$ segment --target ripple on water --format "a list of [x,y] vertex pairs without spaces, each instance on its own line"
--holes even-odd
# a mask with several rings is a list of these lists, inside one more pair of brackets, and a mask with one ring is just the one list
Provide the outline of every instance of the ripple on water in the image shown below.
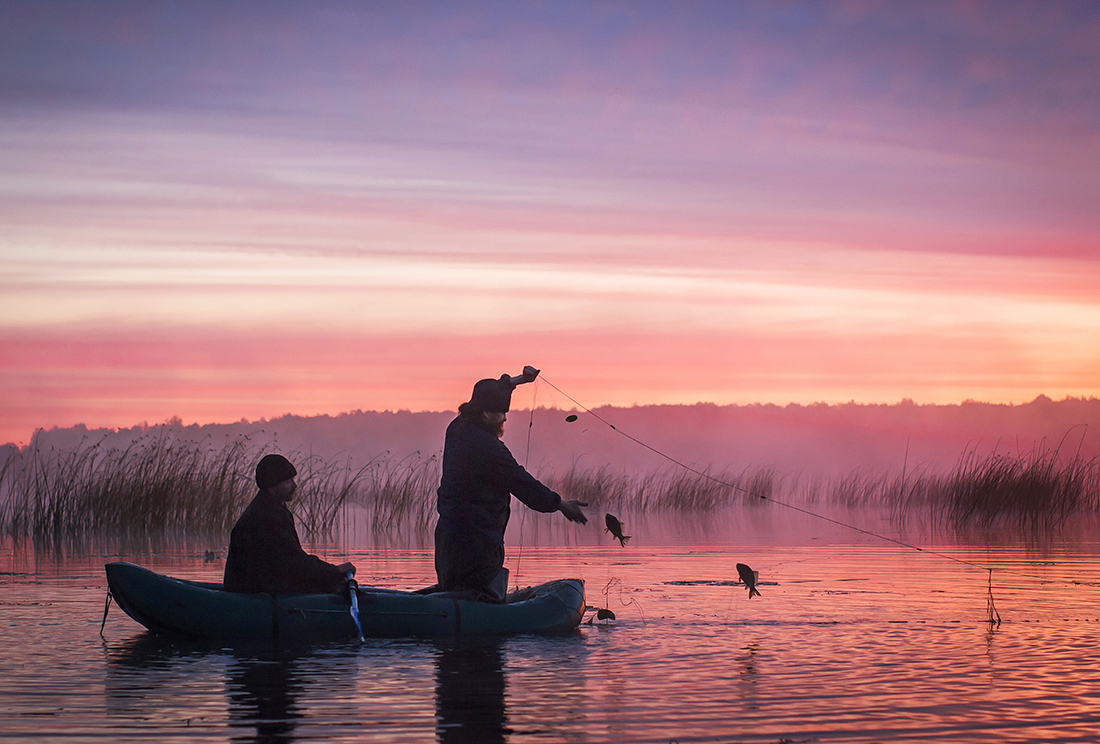
[[[195,741],[310,739],[370,741],[760,741],[1089,741],[1100,724],[1095,705],[1100,678],[1092,657],[1099,621],[1097,557],[1090,548],[1065,546],[1039,560],[1024,547],[942,548],[953,556],[994,565],[994,595],[1004,623],[996,629],[985,623],[988,574],[946,559],[881,545],[665,547],[632,546],[627,561],[619,548],[525,548],[522,580],[527,583],[568,575],[586,579],[589,605],[612,608],[619,618],[562,638],[523,637],[461,641],[372,640],[292,650],[223,647],[157,640],[113,608],[103,640],[99,635],[104,593],[101,560],[70,560],[25,571],[8,555],[0,613],[5,643],[0,645],[0,737],[69,737],[131,742],[177,738]],[[366,582],[409,589],[431,579],[431,555],[424,551],[374,551],[352,555]],[[142,561],[157,570],[189,578],[215,579],[222,568],[194,558],[167,555]],[[762,596],[749,601],[732,568],[741,559],[760,572]]]

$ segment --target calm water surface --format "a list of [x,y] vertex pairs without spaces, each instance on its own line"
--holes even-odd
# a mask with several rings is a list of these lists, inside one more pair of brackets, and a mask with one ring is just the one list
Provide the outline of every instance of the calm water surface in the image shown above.
[[[771,545],[766,538],[699,544],[580,545],[524,548],[519,567],[523,585],[568,575],[586,579],[589,605],[613,609],[615,622],[586,624],[572,636],[442,641],[384,640],[293,649],[223,648],[157,640],[114,607],[100,636],[105,589],[102,565],[117,555],[54,559],[6,546],[1,554],[0,737],[6,740],[132,741],[625,742],[1043,742],[1100,740],[1100,671],[1095,642],[1100,629],[1100,564],[1096,542],[1080,538],[1050,541],[1041,550],[1011,541],[997,546],[932,546],[941,556],[858,537],[853,539],[795,540]],[[432,581],[431,550],[371,549],[345,552],[360,568],[360,583],[399,588],[420,587]],[[204,562],[201,548],[122,557],[164,573],[192,579],[220,580],[222,561]],[[760,571],[762,597],[748,600],[745,588],[731,585],[738,560]],[[989,575],[942,556],[993,565],[993,594],[1003,625],[986,624]],[[513,545],[508,560],[515,575],[518,551]]]

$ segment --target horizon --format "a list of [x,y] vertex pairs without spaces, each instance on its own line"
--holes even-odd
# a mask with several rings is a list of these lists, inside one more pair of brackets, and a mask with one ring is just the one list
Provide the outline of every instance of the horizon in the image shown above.
[[[716,406],[712,404],[598,407],[589,412],[575,407],[547,407],[544,400],[533,410],[526,407],[533,395],[514,400],[503,439],[516,458],[538,476],[566,473],[577,467],[637,473],[683,468],[742,471],[746,468],[762,468],[798,482],[811,476],[834,477],[871,473],[889,474],[903,469],[948,471],[964,460],[1000,455],[1028,459],[1050,452],[1088,464],[1100,459],[1100,440],[1090,423],[1100,419],[1100,398],[1068,398],[1058,402],[1044,396],[1017,406],[971,402],[921,405],[910,401],[893,404],[765,404]],[[269,452],[328,463],[419,460],[441,453],[445,431],[455,411],[359,411],[305,417],[289,414],[262,420],[199,424],[177,420],[118,429],[68,428],[36,431],[31,444],[15,445],[22,452],[74,453],[94,449],[115,453],[166,441],[201,450],[233,449],[242,444],[256,456]]]
[[477,380],[533,365],[586,406],[859,404],[1012,404],[1100,395],[1100,147],[1100,79],[1081,71],[1100,68],[1100,7],[1070,2],[897,3],[528,3],[412,9],[404,5],[163,3],[12,0],[0,8],[0,421],[0,441],[25,442],[39,428],[126,428],[142,421],[230,422],[370,410],[453,411]]
[[[956,409],[987,406],[997,408],[1017,409],[1044,404],[1062,404],[1098,402],[1097,396],[1069,396],[1056,400],[1041,393],[1031,400],[1018,403],[980,401],[971,399],[946,403],[925,403],[908,399],[887,403],[849,400],[840,402],[816,401],[804,403],[794,401],[781,404],[764,402],[719,404],[707,401],[691,403],[635,403],[628,405],[600,404],[585,407],[572,401],[563,406],[557,403],[513,406],[510,414],[544,411],[571,412],[618,410],[625,411],[642,409],[680,408],[752,409],[771,408],[786,411],[791,409],[846,408],[890,409],[929,408]],[[386,409],[357,409],[309,414],[289,412],[252,419],[243,418],[232,421],[187,421],[179,416],[172,416],[158,423],[145,420],[117,425],[104,424],[90,425],[84,422],[35,428],[25,442],[11,439],[0,443],[0,447],[6,446],[27,447],[36,435],[79,430],[90,433],[108,432],[118,433],[175,427],[183,429],[264,425],[289,419],[337,419],[362,415],[451,415],[457,413],[457,405],[451,408],[423,409],[400,408]],[[1088,425],[1083,421],[1075,425]]]

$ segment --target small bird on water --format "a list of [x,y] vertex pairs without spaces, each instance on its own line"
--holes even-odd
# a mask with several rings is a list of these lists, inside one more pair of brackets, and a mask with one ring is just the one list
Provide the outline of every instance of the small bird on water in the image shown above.
[[632,536],[623,534],[623,526],[619,519],[608,512],[605,516],[606,531],[610,532],[612,535],[620,541],[621,546],[625,547],[626,543]]
[[758,573],[745,564],[737,563],[736,569],[741,580],[748,588],[749,592],[749,600],[754,596],[761,596],[760,592],[756,589],[756,585],[758,577]]

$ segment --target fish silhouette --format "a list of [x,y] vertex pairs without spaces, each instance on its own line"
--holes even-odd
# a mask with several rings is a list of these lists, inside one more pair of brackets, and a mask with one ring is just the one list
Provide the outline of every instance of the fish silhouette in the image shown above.
[[737,563],[736,568],[741,581],[748,587],[750,600],[754,595],[761,596],[760,592],[756,589],[756,585],[758,578],[758,573],[745,564]]
[[621,546],[625,546],[631,536],[623,534],[623,525],[616,517],[609,513],[605,515],[606,532],[608,531],[616,538],[620,541]]

